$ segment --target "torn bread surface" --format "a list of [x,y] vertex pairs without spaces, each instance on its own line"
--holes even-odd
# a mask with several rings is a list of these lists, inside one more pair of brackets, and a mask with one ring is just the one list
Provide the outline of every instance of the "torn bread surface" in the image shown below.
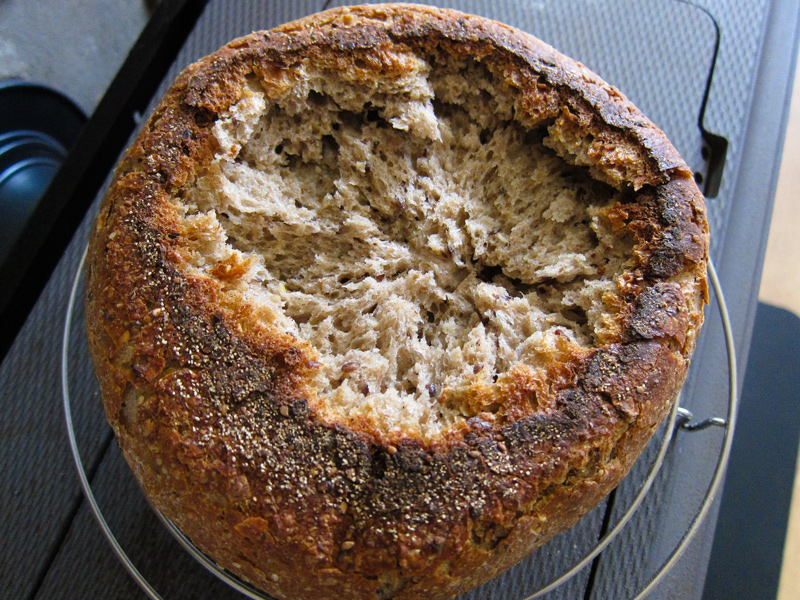
[[550,362],[560,346],[590,347],[607,337],[616,316],[609,302],[619,294],[619,277],[632,262],[632,240],[615,230],[607,215],[626,193],[594,179],[586,168],[573,166],[548,147],[547,124],[527,129],[513,119],[513,91],[483,66],[468,59],[442,67],[413,56],[414,68],[401,79],[372,84],[345,82],[313,66],[301,66],[279,98],[271,98],[255,80],[213,128],[220,150],[187,196],[184,218],[196,241],[191,267],[205,273],[234,256],[249,267],[236,282],[250,301],[267,308],[276,326],[317,350],[319,366],[313,381],[316,409],[340,421],[355,412],[383,430],[433,437],[476,413],[474,398],[480,396],[479,405],[491,406],[507,375],[520,365],[536,368]]

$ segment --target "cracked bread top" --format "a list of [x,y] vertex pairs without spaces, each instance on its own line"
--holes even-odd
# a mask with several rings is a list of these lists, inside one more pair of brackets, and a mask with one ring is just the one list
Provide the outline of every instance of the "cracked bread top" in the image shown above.
[[500,24],[448,10],[406,5],[379,5],[334,10],[239,39],[187,69],[170,89],[119,166],[90,243],[86,324],[108,415],[122,448],[153,503],[218,562],[280,598],[335,597],[348,590],[353,598],[445,598],[483,582],[571,524],[618,483],[664,416],[682,383],[702,320],[708,235],[703,200],[685,164],[660,131],[612,87],[537,39]]

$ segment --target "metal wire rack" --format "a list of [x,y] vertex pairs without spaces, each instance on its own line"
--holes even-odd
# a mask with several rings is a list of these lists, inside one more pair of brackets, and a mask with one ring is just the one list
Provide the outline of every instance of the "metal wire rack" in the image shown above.
[[[680,398],[675,402],[666,422],[656,455],[645,478],[627,510],[588,553],[564,572],[532,594],[519,600],[534,600],[558,588],[586,567],[622,532],[647,495],[660,470],[677,430],[696,432],[711,427],[724,427],[724,434],[717,462],[707,490],[689,525],[671,553],[644,587],[633,593],[630,600],[642,600],[653,590],[681,557],[703,522],[721,485],[730,453],[738,407],[737,372],[733,333],[723,293],[713,262],[709,260],[709,276],[719,309],[727,349],[729,394],[727,415],[723,418],[716,417],[692,424],[693,414],[680,406]],[[73,316],[83,284],[83,267],[86,255],[85,250],[75,274],[69,298],[62,340],[62,386],[63,406],[69,443],[82,489],[92,513],[115,554],[146,595],[153,600],[162,600],[162,597],[137,568],[120,544],[106,520],[94,494],[81,458],[72,417],[69,370],[69,351],[73,325]],[[196,548],[182,532],[159,512],[154,511],[167,529],[190,555],[215,576],[246,597],[255,600],[273,600],[269,596],[224,570]]]

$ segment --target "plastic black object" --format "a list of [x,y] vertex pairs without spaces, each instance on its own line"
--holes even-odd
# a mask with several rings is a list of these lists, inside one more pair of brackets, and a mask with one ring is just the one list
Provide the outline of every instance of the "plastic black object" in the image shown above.
[[[0,262],[0,362],[4,358],[79,226],[129,138],[136,124],[136,115],[145,112],[175,57],[205,6],[208,0],[161,0],[155,12],[130,52],[125,62],[100,102],[30,217],[22,232],[9,250],[6,259]],[[22,114],[18,113],[12,117],[17,127],[21,127]],[[0,128],[6,111],[0,107]]]
[[49,87],[17,80],[0,81],[0,264],[5,261],[9,250],[14,244],[81,131],[87,119],[82,110],[66,96]]
[[790,511],[800,431],[800,404],[797,391],[800,384],[800,318],[792,312],[760,302],[757,311],[748,366],[742,392],[741,403],[704,593],[703,600],[725,600],[736,597],[751,600],[774,600],[777,596],[786,534]]

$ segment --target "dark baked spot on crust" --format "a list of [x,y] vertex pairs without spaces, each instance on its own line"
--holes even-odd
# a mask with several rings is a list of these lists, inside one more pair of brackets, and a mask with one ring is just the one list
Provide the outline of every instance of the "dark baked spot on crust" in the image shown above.
[[692,266],[704,263],[708,248],[707,225],[704,214],[695,214],[693,203],[687,202],[685,198],[697,198],[696,202],[700,202],[701,195],[690,178],[676,177],[666,184],[643,192],[635,203],[625,204],[618,209],[627,226],[643,244],[639,254],[647,277],[656,280],[669,278]]
[[634,336],[648,339],[670,337],[675,336],[678,342],[682,345],[684,341],[687,322],[685,298],[678,284],[660,282],[644,290],[637,299],[633,314],[629,321],[631,332]]
[[[658,400],[652,392],[653,389],[661,389],[676,395],[688,367],[688,362],[679,354],[656,342],[647,341],[630,343],[599,350],[590,361],[586,373],[582,379],[583,385],[587,390],[604,394],[617,411],[627,420],[641,419],[642,414],[651,417],[652,407]],[[657,413],[663,416],[668,405],[664,405]]]

